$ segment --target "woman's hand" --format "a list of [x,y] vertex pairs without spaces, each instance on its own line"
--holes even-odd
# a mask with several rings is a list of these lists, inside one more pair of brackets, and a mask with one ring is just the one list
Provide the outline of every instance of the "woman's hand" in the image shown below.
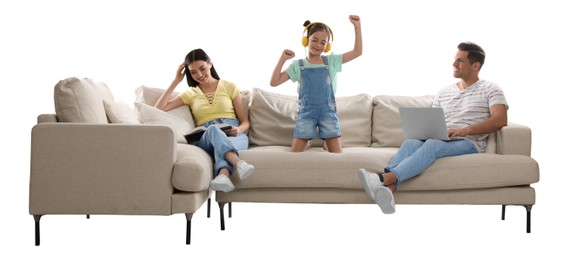
[[179,65],[177,69],[175,78],[173,82],[176,84],[179,84],[184,78],[187,72],[185,70],[185,64],[184,62],[180,65]]
[[239,127],[233,126],[230,127],[232,128],[224,130],[227,135],[230,136],[238,136],[240,132]]

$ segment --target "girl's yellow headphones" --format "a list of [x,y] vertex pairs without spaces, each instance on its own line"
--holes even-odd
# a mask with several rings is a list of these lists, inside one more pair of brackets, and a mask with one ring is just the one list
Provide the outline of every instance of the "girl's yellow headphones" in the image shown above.
[[324,26],[327,30],[329,34],[329,42],[328,42],[324,51],[325,52],[327,52],[331,50],[331,43],[333,40],[333,34],[329,26],[319,22],[313,22],[306,26],[303,32],[302,43],[303,46],[306,47],[308,46],[309,40],[307,35],[305,35],[309,27],[315,24],[320,24]]

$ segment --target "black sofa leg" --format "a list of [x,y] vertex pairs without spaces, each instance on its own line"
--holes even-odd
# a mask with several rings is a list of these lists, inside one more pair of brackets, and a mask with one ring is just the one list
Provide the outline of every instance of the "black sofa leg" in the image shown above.
[[33,215],[35,224],[35,245],[38,246],[40,245],[40,220],[42,216],[43,215]]
[[210,218],[211,214],[211,198],[208,198],[207,203],[207,218]]
[[187,213],[185,214],[187,222],[186,235],[186,243],[188,246],[191,242],[191,219],[193,215],[193,213]]
[[526,225],[526,232],[529,233],[531,232],[531,215],[532,205],[523,205],[525,208],[527,212],[526,211],[527,216]]
[[[534,205],[521,205],[525,207],[526,211],[526,231],[527,233],[531,233],[531,214],[532,206]],[[505,213],[506,205],[502,205],[502,214],[501,219],[504,220],[505,220]]]
[[225,202],[218,202],[218,204],[220,212],[220,224],[221,230],[225,230],[224,212],[224,210]]

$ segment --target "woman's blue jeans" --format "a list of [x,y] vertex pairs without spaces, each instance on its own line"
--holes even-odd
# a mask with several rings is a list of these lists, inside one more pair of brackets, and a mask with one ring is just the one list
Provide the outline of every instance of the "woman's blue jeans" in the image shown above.
[[226,135],[226,133],[214,124],[225,123],[235,126],[239,126],[239,121],[236,119],[223,118],[210,121],[201,125],[207,126],[207,130],[201,138],[196,144],[199,147],[203,149],[214,158],[215,165],[214,166],[214,173],[218,174],[220,169],[227,168],[232,176],[233,172],[233,165],[226,160],[225,155],[228,152],[232,151],[238,154],[240,150],[244,150],[248,149],[248,138],[246,134],[242,133],[235,137]]
[[397,178],[396,189],[404,181],[414,177],[420,174],[436,160],[443,157],[461,155],[474,153],[478,153],[477,147],[473,142],[466,139],[448,141],[444,141],[435,139],[424,140],[406,139],[402,144],[399,150],[393,157],[388,167],[384,168],[384,172],[394,172]]

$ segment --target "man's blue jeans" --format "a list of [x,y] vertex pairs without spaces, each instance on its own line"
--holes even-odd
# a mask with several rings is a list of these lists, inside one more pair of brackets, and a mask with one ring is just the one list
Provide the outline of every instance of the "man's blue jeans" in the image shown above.
[[448,141],[444,141],[435,139],[425,140],[407,139],[402,144],[399,150],[393,157],[388,167],[383,170],[386,172],[394,172],[398,180],[396,184],[396,189],[404,181],[414,177],[420,174],[436,160],[443,157],[460,155],[478,153],[477,148],[473,142],[466,139]]
[[230,124],[235,126],[239,126],[239,121],[235,119],[219,119],[204,123],[203,125],[207,126],[207,130],[201,138],[196,144],[196,145],[204,150],[214,157],[214,173],[218,175],[220,168],[227,168],[232,176],[233,172],[233,166],[225,158],[225,154],[230,151],[232,151],[238,154],[239,150],[244,150],[248,149],[248,138],[246,133],[242,133],[235,137],[226,135],[226,133],[214,124],[225,123]]

